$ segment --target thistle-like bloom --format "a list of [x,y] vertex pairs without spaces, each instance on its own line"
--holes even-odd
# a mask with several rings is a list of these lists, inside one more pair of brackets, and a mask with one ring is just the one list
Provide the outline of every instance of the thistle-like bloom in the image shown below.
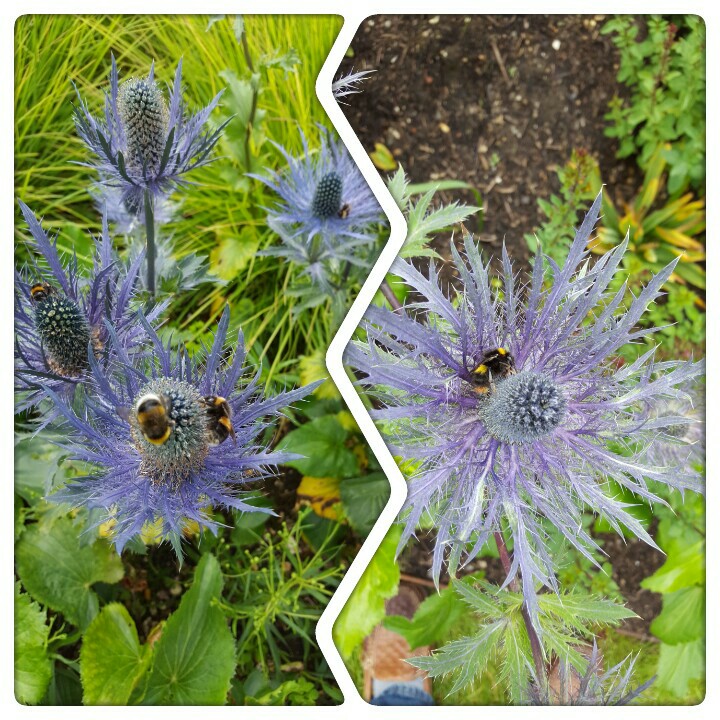
[[342,143],[334,139],[326,129],[321,127],[321,146],[317,152],[311,152],[306,137],[301,133],[304,152],[300,158],[293,157],[281,145],[276,145],[287,161],[288,167],[274,172],[268,169],[269,177],[251,175],[278,193],[280,199],[273,208],[268,209],[270,219],[283,225],[291,237],[303,236],[309,244],[317,234],[328,242],[333,238],[349,237],[371,242],[376,238],[375,225],[384,222],[384,217],[376,200],[365,180]]
[[639,686],[632,688],[633,674],[637,656],[629,656],[608,670],[603,670],[603,657],[594,641],[586,669],[582,676],[568,661],[558,659],[550,670],[547,685],[543,691],[535,684],[530,690],[530,705],[589,706],[623,706],[631,703],[653,684],[654,677]]
[[[76,258],[67,264],[61,259],[57,246],[57,238],[50,239],[29,207],[20,201],[20,207],[33,239],[28,245],[31,256],[28,266],[15,274],[15,368],[18,412],[36,405],[45,397],[43,388],[49,388],[67,398],[72,397],[75,386],[89,377],[88,349],[104,365],[117,349],[111,340],[109,327],[113,327],[114,337],[126,353],[132,354],[145,337],[145,330],[137,320],[133,302],[138,272],[143,258],[141,254],[127,269],[120,263],[114,252],[105,216],[100,237],[96,239],[94,265],[90,278],[85,278],[79,273]],[[148,314],[148,320],[154,323],[164,306],[158,304]],[[55,414],[51,411],[43,420],[47,423]]]
[[89,475],[72,481],[49,499],[100,510],[100,521],[112,524],[114,544],[120,553],[127,542],[152,523],[162,537],[171,541],[179,557],[182,533],[193,521],[214,531],[216,524],[208,511],[213,507],[251,512],[259,510],[247,502],[247,486],[270,475],[270,467],[298,457],[294,454],[269,452],[259,437],[283,408],[313,391],[317,383],[267,399],[260,398],[256,378],[239,387],[244,371],[245,354],[241,332],[230,358],[225,343],[230,317],[227,307],[220,321],[211,350],[203,349],[199,357],[188,357],[182,348],[176,353],[163,344],[147,322],[143,322],[153,347],[152,357],[134,359],[120,353],[117,365],[108,373],[90,357],[95,391],[88,394],[86,410],[79,416],[59,397],[53,397],[67,424],[65,445],[75,459],[92,465],[96,469]]
[[503,252],[502,292],[493,292],[489,272],[470,236],[465,240],[466,260],[453,248],[453,256],[463,286],[453,303],[440,290],[436,267],[431,263],[428,278],[405,261],[397,261],[392,269],[422,298],[397,312],[372,306],[366,316],[367,343],[356,342],[347,352],[347,362],[364,373],[363,382],[385,406],[377,412],[395,452],[416,466],[405,507],[403,543],[409,539],[425,510],[436,520],[437,532],[433,571],[437,580],[446,550],[454,573],[463,555],[472,560],[494,532],[509,529],[515,550],[506,584],[520,572],[526,601],[532,614],[537,611],[537,582],[556,589],[553,560],[547,550],[547,521],[559,529],[570,542],[590,559],[598,546],[584,528],[580,516],[585,508],[605,517],[619,533],[622,524],[651,545],[653,539],[612,494],[608,477],[648,501],[659,501],[648,482],[664,483],[671,488],[701,490],[701,478],[685,469],[647,464],[647,452],[661,432],[677,424],[677,418],[659,412],[667,399],[684,399],[683,386],[703,372],[703,362],[654,362],[652,348],[636,361],[618,368],[615,359],[621,346],[648,337],[653,330],[639,327],[637,322],[673,270],[674,262],[652,279],[639,295],[623,308],[626,286],[613,293],[608,289],[626,250],[627,241],[591,265],[586,247],[601,208],[598,197],[577,233],[563,268],[538,255],[529,284],[519,284],[507,253]]
[[178,64],[168,100],[155,79],[153,64],[147,77],[132,77],[120,83],[114,55],[111,61],[110,90],[105,96],[104,118],[95,117],[80,97],[74,111],[76,130],[95,157],[87,165],[98,170],[101,189],[108,188],[108,206],[118,205],[117,189],[120,193],[119,200],[130,214],[137,214],[142,210],[145,190],[156,200],[168,195],[186,181],[183,175],[211,161],[210,155],[222,132],[224,125],[212,132],[203,129],[212,111],[217,105],[222,93],[218,93],[208,105],[193,115],[187,114],[182,98],[182,61]]
[[335,99],[342,103],[342,98],[362,92],[361,85],[364,80],[376,70],[366,70],[354,72],[352,68],[347,74],[339,77],[332,84],[332,92]]

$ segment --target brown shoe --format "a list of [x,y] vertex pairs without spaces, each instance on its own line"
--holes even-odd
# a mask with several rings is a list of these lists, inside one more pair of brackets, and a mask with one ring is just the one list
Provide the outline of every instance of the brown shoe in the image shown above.
[[[373,686],[377,682],[384,684],[411,681],[422,678],[422,688],[431,695],[431,681],[425,672],[405,662],[405,659],[430,655],[430,646],[423,646],[412,650],[404,637],[383,627],[379,624],[363,642],[362,664],[364,675],[363,697],[368,702],[374,697]],[[397,595],[385,602],[386,615],[401,615],[411,620],[425,596],[424,592],[416,586],[401,581]]]

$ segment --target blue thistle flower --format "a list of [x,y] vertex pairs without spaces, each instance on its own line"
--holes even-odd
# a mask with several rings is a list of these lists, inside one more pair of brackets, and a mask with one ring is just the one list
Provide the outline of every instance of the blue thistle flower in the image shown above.
[[273,208],[268,209],[269,219],[284,226],[286,233],[292,237],[303,236],[309,244],[317,234],[327,241],[344,237],[359,239],[371,244],[378,236],[372,227],[384,221],[384,216],[372,192],[342,143],[331,136],[327,129],[320,127],[321,146],[317,152],[311,152],[307,140],[302,132],[303,155],[295,158],[279,145],[275,144],[287,161],[287,167],[279,172],[268,169],[269,177],[250,175],[265,184],[279,195],[280,199]]
[[373,69],[354,72],[352,68],[348,73],[337,78],[332,84],[331,90],[334,97],[343,104],[341,99],[362,92],[360,86],[365,79],[375,71]]
[[[31,235],[29,264],[15,275],[15,369],[18,412],[37,405],[43,400],[45,386],[67,398],[72,398],[76,385],[88,379],[88,347],[94,356],[105,364],[118,349],[112,341],[109,326],[113,328],[114,338],[126,353],[134,353],[145,338],[145,330],[137,321],[133,303],[138,272],[143,258],[141,253],[127,269],[116,258],[105,215],[100,236],[95,240],[96,248],[93,271],[88,279],[79,274],[76,257],[67,263],[62,260],[57,248],[57,238],[50,239],[29,207],[20,200],[19,204]],[[148,321],[155,322],[166,305],[158,304],[148,312]],[[46,424],[56,415],[52,409],[42,420]]]
[[226,339],[230,317],[229,308],[225,308],[211,349],[203,348],[197,357],[188,357],[182,348],[176,353],[163,344],[147,321],[140,316],[153,347],[152,355],[137,359],[120,352],[115,367],[108,372],[90,356],[94,392],[88,394],[85,412],[78,414],[61,398],[48,389],[67,424],[65,446],[75,460],[91,464],[95,469],[90,475],[73,480],[48,499],[101,510],[99,522],[111,522],[115,546],[120,553],[128,541],[153,523],[161,536],[171,541],[180,558],[182,533],[193,521],[214,531],[216,527],[208,508],[223,508],[251,512],[270,512],[247,503],[247,486],[272,474],[269,468],[299,456],[268,451],[259,438],[283,408],[313,391],[317,383],[267,399],[261,399],[255,378],[240,388],[245,356],[242,332],[231,356],[227,357]]
[[470,236],[466,238],[464,261],[453,246],[452,252],[463,287],[452,302],[440,290],[437,268],[431,263],[427,277],[402,259],[391,268],[421,299],[397,311],[371,306],[366,316],[367,342],[355,342],[347,350],[346,361],[365,375],[361,381],[385,406],[376,412],[397,455],[416,465],[405,507],[403,545],[414,531],[424,512],[429,512],[438,526],[432,573],[437,580],[447,550],[450,571],[454,574],[462,558],[473,559],[494,532],[509,528],[514,546],[513,562],[505,585],[520,574],[529,611],[537,613],[535,591],[538,583],[557,590],[553,559],[547,551],[546,519],[591,561],[598,546],[582,525],[581,514],[585,508],[605,517],[619,534],[623,525],[652,546],[654,541],[608,487],[609,478],[650,502],[663,502],[653,491],[650,481],[679,489],[701,490],[701,477],[683,468],[646,462],[660,433],[677,425],[677,418],[664,412],[662,402],[686,398],[683,386],[704,372],[704,362],[654,362],[652,348],[633,363],[618,368],[613,362],[622,345],[643,340],[654,332],[636,324],[648,305],[656,299],[676,263],[668,265],[624,308],[625,285],[616,292],[608,290],[628,245],[626,241],[590,265],[587,244],[601,208],[599,195],[576,235],[563,268],[538,255],[528,284],[520,284],[503,249],[502,292],[493,292],[489,272]]
[[193,115],[187,114],[182,98],[182,60],[178,64],[168,101],[155,79],[154,62],[146,78],[131,77],[120,84],[115,58],[111,56],[110,91],[105,96],[104,118],[95,117],[78,94],[78,105],[74,107],[74,119],[77,132],[95,157],[85,165],[98,170],[101,196],[108,192],[108,205],[115,207],[120,201],[128,213],[137,215],[142,210],[145,190],[157,201],[167,196],[186,181],[184,175],[210,162],[210,155],[226,124],[213,131],[203,130],[212,111],[217,105],[222,93],[218,93],[209,104]]
[[[603,667],[603,658],[594,640],[593,642],[585,670],[582,674],[565,659],[556,659],[550,670],[546,687],[541,690],[536,684],[530,688],[529,699],[531,705],[594,706],[621,706],[631,704],[654,683],[654,677],[638,686],[631,688],[637,656],[629,656],[606,671]],[[588,655],[580,650],[581,654]]]

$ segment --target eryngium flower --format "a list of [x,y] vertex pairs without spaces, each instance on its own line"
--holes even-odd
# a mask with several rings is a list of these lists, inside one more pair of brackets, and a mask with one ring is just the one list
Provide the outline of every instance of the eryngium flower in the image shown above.
[[590,706],[623,706],[631,703],[653,684],[655,677],[634,688],[631,687],[637,656],[629,656],[608,670],[603,670],[603,657],[594,641],[585,671],[582,675],[566,660],[556,660],[549,672],[546,687],[542,690],[536,684],[531,687],[529,700],[532,705]]
[[[260,510],[247,502],[248,485],[271,475],[270,467],[299,456],[268,451],[260,437],[283,408],[313,391],[317,383],[267,399],[261,399],[256,378],[239,387],[245,358],[242,332],[229,358],[225,342],[230,318],[227,307],[220,321],[212,347],[192,358],[163,344],[147,322],[145,327],[153,346],[153,356],[137,361],[120,353],[116,369],[108,373],[90,357],[95,391],[88,395],[85,413],[78,415],[59,396],[54,399],[67,424],[65,445],[74,459],[93,465],[96,469],[88,476],[73,480],[49,499],[100,510],[100,522],[110,521],[118,552],[149,523],[171,542],[179,556],[182,532],[193,521],[214,531],[216,524],[209,513],[210,508],[224,508],[252,512]],[[232,431],[218,421],[223,415],[230,420]],[[229,412],[217,413],[225,404]]]
[[115,189],[120,189],[120,199],[130,213],[137,214],[143,207],[143,195],[147,189],[155,199],[168,195],[185,181],[183,175],[211,161],[210,155],[222,132],[224,124],[214,131],[203,130],[212,110],[216,107],[222,93],[218,93],[208,105],[193,115],[187,114],[182,98],[182,60],[178,64],[168,100],[155,79],[153,63],[147,78],[132,77],[120,84],[114,55],[111,61],[110,90],[105,96],[104,118],[94,116],[84,101],[78,96],[78,105],[73,109],[76,130],[95,157],[87,165],[98,170],[101,187],[108,188],[110,204],[118,204]]
[[351,69],[347,74],[339,77],[332,84],[332,92],[335,99],[342,103],[342,98],[362,92],[361,85],[364,80],[376,70],[365,70],[356,72]]
[[269,171],[269,177],[253,175],[277,193],[281,200],[272,208],[268,209],[270,219],[283,225],[290,237],[303,236],[309,244],[317,234],[328,241],[334,238],[349,237],[371,242],[375,239],[374,226],[385,220],[380,208],[365,180],[342,143],[334,139],[326,129],[320,127],[321,146],[317,152],[311,152],[306,137],[301,133],[304,152],[300,157],[293,157],[281,145],[276,145],[289,164],[285,169],[278,171]]
[[[105,364],[117,349],[111,340],[109,325],[114,328],[114,338],[122,345],[124,353],[133,353],[145,338],[145,330],[138,320],[132,303],[139,269],[143,259],[141,255],[126,269],[116,257],[105,216],[101,235],[95,241],[96,247],[93,271],[88,279],[79,274],[76,258],[69,263],[64,263],[58,252],[57,241],[49,238],[28,206],[21,202],[20,207],[33,239],[28,245],[31,256],[28,266],[15,274],[15,368],[18,412],[36,405],[44,398],[44,386],[69,398],[77,384],[87,379],[89,368],[88,349]],[[159,304],[148,313],[148,320],[154,323],[164,306]],[[45,423],[53,416],[52,412],[44,418]]]
[[[582,512],[586,508],[605,517],[619,533],[622,524],[653,546],[652,538],[612,494],[608,477],[648,501],[659,501],[648,482],[664,483],[672,488],[701,490],[701,479],[684,467],[658,467],[643,461],[660,432],[677,424],[676,417],[659,414],[660,402],[686,397],[681,387],[703,372],[703,362],[654,362],[652,348],[634,362],[618,368],[615,359],[623,344],[640,341],[653,332],[636,324],[674,268],[674,262],[662,271],[623,309],[626,286],[613,293],[608,288],[626,249],[628,240],[590,265],[586,246],[601,208],[599,196],[579,229],[562,268],[538,255],[529,284],[519,284],[507,253],[503,252],[502,292],[493,292],[488,270],[470,236],[465,239],[466,260],[452,247],[454,260],[463,286],[454,303],[443,295],[433,263],[427,277],[406,262],[398,260],[391,269],[422,298],[397,312],[372,306],[366,316],[367,343],[356,342],[348,349],[346,361],[366,375],[361,381],[385,406],[376,412],[397,455],[416,464],[405,506],[403,542],[407,541],[426,509],[438,524],[433,571],[437,580],[446,549],[451,572],[455,571],[463,555],[472,560],[494,532],[509,527],[515,549],[507,583],[520,572],[529,609],[534,613],[537,582],[556,589],[552,558],[547,551],[545,519],[558,528],[571,543],[590,559],[598,546],[582,525]],[[514,372],[498,371],[483,388],[474,372],[494,348],[506,348],[514,360]]]

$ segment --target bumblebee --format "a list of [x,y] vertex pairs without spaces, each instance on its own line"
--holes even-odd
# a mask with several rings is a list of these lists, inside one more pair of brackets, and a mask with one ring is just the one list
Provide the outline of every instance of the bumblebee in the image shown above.
[[482,361],[472,371],[472,382],[475,392],[482,394],[488,393],[493,387],[494,381],[502,379],[514,373],[515,369],[513,357],[507,349],[502,347],[490,349],[484,352]]
[[351,208],[350,204],[346,203],[342,205],[342,206],[338,212],[338,217],[341,219],[345,219],[349,216]]
[[211,439],[211,443],[216,445],[220,444],[230,436],[235,441],[236,435],[231,420],[231,409],[229,404],[225,398],[219,396],[211,395],[203,398],[203,402],[205,406],[208,419],[208,429]]
[[40,303],[47,299],[51,295],[55,292],[53,287],[48,282],[41,282],[31,286],[30,293],[31,299],[36,303]]
[[169,415],[171,407],[171,399],[163,393],[158,394],[148,393],[138,399],[135,409],[136,418],[141,431],[146,439],[154,445],[163,445],[169,438],[173,431],[175,424]]

